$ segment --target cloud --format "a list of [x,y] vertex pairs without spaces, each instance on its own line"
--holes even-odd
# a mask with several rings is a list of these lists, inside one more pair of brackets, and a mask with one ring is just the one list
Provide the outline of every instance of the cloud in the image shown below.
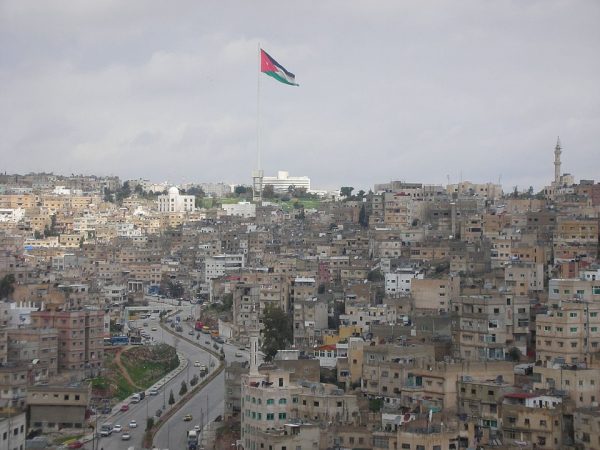
[[593,178],[600,161],[597,145],[600,131],[600,93],[597,88],[600,5],[593,2],[536,1],[483,3],[475,0],[452,2],[339,1],[286,5],[276,2],[115,1],[93,2],[5,0],[0,7],[0,117],[4,131],[0,146],[4,171],[19,172],[50,170],[59,173],[83,172],[165,180],[248,182],[256,159],[257,42],[296,75],[300,88],[287,87],[263,76],[261,80],[261,139],[266,173],[282,169],[312,178],[314,187],[354,185],[366,188],[391,178],[442,184],[448,180],[496,181],[500,175],[505,186],[541,186],[553,177],[552,152],[556,136],[560,134],[565,146],[563,168],[579,178]]

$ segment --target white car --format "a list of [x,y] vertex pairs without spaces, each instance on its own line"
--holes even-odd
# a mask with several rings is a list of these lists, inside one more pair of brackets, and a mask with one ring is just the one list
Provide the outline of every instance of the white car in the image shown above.
[[113,426],[113,432],[118,433],[122,431],[122,426],[119,424],[117,424]]
[[149,395],[158,395],[158,389],[154,388],[151,388],[148,392]]
[[201,428],[200,425],[195,425],[194,428],[195,431],[200,431]]
[[195,361],[194,363],[194,367],[200,367],[201,365],[202,364],[198,361]]
[[135,420],[131,420],[129,423],[129,427],[132,428],[137,428],[137,421]]

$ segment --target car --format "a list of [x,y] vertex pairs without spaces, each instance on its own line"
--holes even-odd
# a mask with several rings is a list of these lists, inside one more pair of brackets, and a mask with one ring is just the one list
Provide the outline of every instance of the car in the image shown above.
[[146,322],[144,322],[143,325],[143,327],[148,327],[148,323]]
[[193,416],[190,414],[188,414],[184,416],[183,420],[186,422],[192,421],[193,420]]
[[195,330],[190,330],[188,333],[188,335],[193,336],[195,334],[194,331]]
[[101,413],[107,415],[105,414],[110,414],[112,412],[112,408],[111,408],[107,406],[101,409]]
[[238,352],[236,352],[235,355],[235,357],[243,357],[242,353]]
[[210,345],[210,341],[206,340],[205,343],[206,345]]
[[156,327],[152,327],[151,330],[152,331],[157,331],[157,328]]
[[151,395],[158,395],[158,389],[156,388],[151,388],[150,390],[149,388],[148,394]]
[[121,439],[125,441],[126,440],[130,440],[131,438],[131,434],[128,432],[126,432],[121,435]]
[[122,426],[119,424],[115,424],[113,427],[113,432],[118,433],[122,431]]
[[129,405],[127,404],[123,404],[120,409],[121,412],[127,412],[129,409]]
[[194,428],[195,431],[199,431],[201,428],[201,426],[199,425],[195,425]]
[[129,427],[132,428],[137,428],[137,421],[135,420],[131,420],[129,423]]
[[194,367],[201,367],[201,365],[200,361],[195,361],[194,363]]
[[83,447],[84,446],[83,442],[76,440],[77,441],[70,442],[67,446],[67,448],[72,449],[78,449]]
[[158,409],[155,414],[157,416],[155,417],[160,417],[162,414],[162,409]]

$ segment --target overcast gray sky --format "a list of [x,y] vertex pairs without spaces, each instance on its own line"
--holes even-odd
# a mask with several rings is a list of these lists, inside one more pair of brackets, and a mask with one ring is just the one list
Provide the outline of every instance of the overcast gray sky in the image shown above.
[[1,170],[19,173],[44,170],[62,174],[85,173],[177,182],[202,181],[249,182],[256,155],[257,42],[297,77],[300,87],[287,86],[263,75],[261,81],[261,135],[265,173],[272,176],[277,169],[311,177],[313,187],[366,186],[395,179],[445,184],[448,180],[497,181],[501,175],[504,188],[542,186],[553,178],[553,148],[558,134],[563,142],[563,170],[581,178],[600,178],[600,2],[593,0],[400,1],[344,0],[291,2],[272,1],[38,0],[0,0],[0,140]]

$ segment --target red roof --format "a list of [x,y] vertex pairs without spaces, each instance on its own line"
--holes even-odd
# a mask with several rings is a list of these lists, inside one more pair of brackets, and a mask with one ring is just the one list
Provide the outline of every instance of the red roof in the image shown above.
[[336,350],[336,345],[324,345],[319,347],[318,346],[315,350],[317,351],[324,350]]
[[530,393],[524,392],[516,392],[514,393],[508,393],[504,395],[504,397],[520,399],[525,399],[535,397],[539,395],[539,394]]

